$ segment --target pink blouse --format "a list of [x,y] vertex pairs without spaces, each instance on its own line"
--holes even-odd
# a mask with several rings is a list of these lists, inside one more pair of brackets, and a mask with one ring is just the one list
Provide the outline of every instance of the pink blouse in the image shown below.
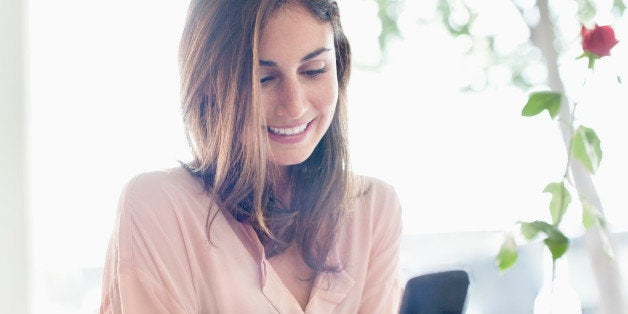
[[[402,288],[399,264],[401,232],[401,209],[396,193],[390,185],[372,178],[365,178],[370,185],[370,189],[356,201],[351,213],[341,229],[335,249],[330,255],[330,261],[342,266],[341,272],[320,274],[315,280],[305,312],[265,258],[263,248],[251,226],[237,222],[231,215],[223,215],[204,191],[201,181],[179,167],[171,170],[141,174],[128,183],[120,199],[117,222],[109,244],[104,271],[101,313],[375,313],[398,313]],[[209,229],[209,242],[206,230],[206,218],[209,209],[216,216]]]

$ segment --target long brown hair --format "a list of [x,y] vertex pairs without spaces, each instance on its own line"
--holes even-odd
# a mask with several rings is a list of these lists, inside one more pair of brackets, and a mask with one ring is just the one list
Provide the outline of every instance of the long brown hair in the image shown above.
[[[183,118],[194,159],[184,166],[193,174],[201,177],[207,190],[220,200],[224,210],[234,216],[238,221],[252,225],[264,247],[267,256],[277,255],[293,243],[297,244],[306,263],[317,272],[337,270],[340,265],[327,265],[327,257],[334,243],[337,231],[348,211],[352,182],[347,145],[347,122],[346,91],[350,73],[351,49],[342,29],[337,3],[332,0],[192,0],[180,45],[180,65],[182,108]],[[322,22],[331,24],[334,34],[339,98],[331,125],[308,159],[302,163],[290,167],[291,199],[290,204],[282,204],[275,195],[267,157],[268,140],[264,126],[264,116],[259,100],[259,79],[256,68],[259,61],[257,50],[264,25],[274,11],[288,3],[301,6]]]

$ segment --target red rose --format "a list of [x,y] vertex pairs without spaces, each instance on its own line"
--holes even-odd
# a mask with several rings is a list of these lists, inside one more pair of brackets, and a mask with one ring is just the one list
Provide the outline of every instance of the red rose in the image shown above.
[[597,57],[610,56],[610,49],[616,45],[618,41],[615,37],[614,30],[609,26],[598,26],[596,23],[594,29],[588,29],[583,25],[581,29],[582,42],[582,46],[585,53],[589,52],[595,54]]

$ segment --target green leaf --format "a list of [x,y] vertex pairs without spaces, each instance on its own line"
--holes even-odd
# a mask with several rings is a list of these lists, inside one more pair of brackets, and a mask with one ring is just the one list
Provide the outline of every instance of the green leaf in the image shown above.
[[[610,242],[606,228],[606,221],[602,212],[596,207],[584,198],[581,198],[581,202],[583,207],[582,220],[583,225],[588,232],[598,232],[602,246],[603,250],[607,256],[611,259],[615,257],[614,251]],[[597,230],[590,230],[594,227],[598,227]]]
[[521,223],[521,230],[526,239],[530,240],[537,236],[542,231],[547,237],[544,242],[552,254],[552,258],[556,260],[565,253],[568,247],[569,239],[555,226],[543,221],[533,221],[535,222]]
[[581,202],[583,210],[582,215],[582,223],[585,229],[588,230],[595,226],[599,226],[604,229],[606,226],[606,220],[603,214],[596,206],[585,199],[581,197]]
[[588,230],[599,223],[599,211],[589,202],[585,200],[581,201],[583,207],[582,218],[582,223],[585,229]]
[[602,153],[600,141],[594,130],[580,125],[572,137],[571,153],[576,160],[580,161],[587,170],[591,173],[595,173],[599,166],[602,159]]
[[545,227],[546,222],[540,221],[535,221],[533,222],[522,222],[520,228],[522,235],[529,241],[534,239]]
[[509,234],[504,237],[504,240],[500,248],[500,250],[496,258],[496,262],[499,270],[503,272],[514,265],[517,259],[518,255],[517,250],[517,246],[513,237],[512,234]]
[[560,182],[552,183],[548,184],[543,191],[544,192],[552,194],[552,198],[550,202],[550,213],[553,221],[553,225],[557,226],[561,221],[565,213],[567,208],[571,201],[571,196],[568,190],[565,188],[564,181]]
[[548,91],[542,92],[535,92],[531,94],[528,100],[522,111],[522,116],[533,116],[537,115],[543,111],[543,110],[547,110],[549,114],[552,119],[556,117],[558,113],[560,108],[562,95],[560,93]]
[[559,258],[568,250],[569,239],[561,232],[554,226],[550,226],[552,227],[551,232],[547,233],[548,237],[544,241],[544,242],[550,251],[552,255],[553,261]]

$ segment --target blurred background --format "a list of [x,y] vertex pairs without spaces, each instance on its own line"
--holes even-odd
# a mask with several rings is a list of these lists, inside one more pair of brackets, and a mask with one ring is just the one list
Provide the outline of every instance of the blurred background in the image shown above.
[[[405,278],[440,270],[466,269],[472,278],[466,313],[531,313],[535,299],[548,275],[542,243],[534,242],[521,246],[516,266],[501,275],[493,262],[505,233],[513,230],[517,221],[549,219],[549,194],[541,192],[547,183],[561,180],[567,157],[557,122],[543,114],[529,119],[520,115],[530,91],[547,89],[548,66],[542,55],[545,48],[558,52],[557,64],[566,93],[579,102],[577,121],[596,130],[605,156],[593,180],[603,205],[625,286],[628,278],[628,209],[625,201],[628,153],[624,141],[628,130],[628,91],[619,81],[628,79],[628,48],[623,41],[628,29],[622,0],[520,0],[502,1],[458,0],[339,0],[344,27],[353,47],[354,65],[349,91],[350,141],[354,171],[384,179],[396,187],[404,209],[403,265]],[[102,268],[107,243],[112,230],[118,197],[125,183],[137,173],[173,167],[190,158],[180,117],[178,88],[177,47],[189,1],[158,1],[0,0],[0,251],[0,313],[96,313],[99,305]],[[575,200],[561,225],[572,241],[567,257],[571,286],[576,291],[584,313],[597,313],[599,297],[582,237],[581,210]],[[607,57],[597,62],[594,76],[583,86],[587,72],[580,45],[580,22],[612,25],[620,42]],[[543,7],[549,8],[555,38],[550,47],[537,45],[532,30],[539,25],[539,9]]]

